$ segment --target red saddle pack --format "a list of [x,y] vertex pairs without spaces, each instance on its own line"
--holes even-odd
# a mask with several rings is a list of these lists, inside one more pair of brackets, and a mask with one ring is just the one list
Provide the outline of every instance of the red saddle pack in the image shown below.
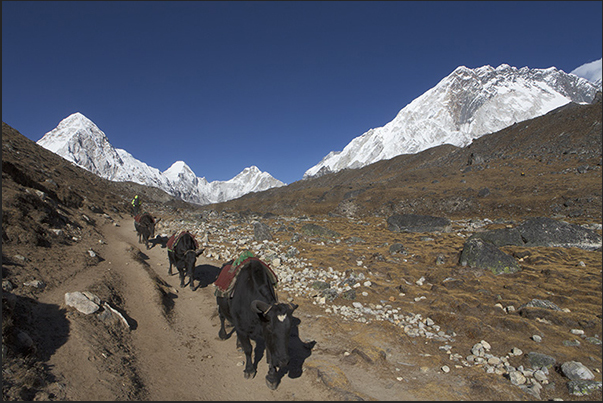
[[276,287],[278,280],[276,275],[269,266],[251,253],[247,251],[242,254],[235,260],[229,262],[224,265],[218,277],[214,283],[215,289],[215,296],[222,297],[231,296],[236,280],[241,268],[245,266],[249,262],[253,260],[259,261],[269,275],[273,287]]
[[181,237],[185,234],[189,234],[192,238],[194,242],[195,248],[195,249],[199,249],[199,245],[194,235],[187,231],[182,231],[181,233],[176,236],[175,232],[168,240],[166,245],[168,250],[173,252],[177,244]]
[[151,222],[155,222],[154,218],[152,217],[150,213],[146,212],[142,212],[144,213],[140,213],[135,216],[134,219],[136,222],[140,222],[141,218],[145,215],[147,215],[151,218]]

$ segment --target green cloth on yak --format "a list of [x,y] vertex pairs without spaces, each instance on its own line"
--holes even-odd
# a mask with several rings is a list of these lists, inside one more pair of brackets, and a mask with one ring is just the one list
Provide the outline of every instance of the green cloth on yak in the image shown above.
[[255,257],[253,253],[251,251],[247,250],[243,252],[242,252],[240,256],[232,263],[232,267],[236,267],[240,264],[245,260],[252,257]]

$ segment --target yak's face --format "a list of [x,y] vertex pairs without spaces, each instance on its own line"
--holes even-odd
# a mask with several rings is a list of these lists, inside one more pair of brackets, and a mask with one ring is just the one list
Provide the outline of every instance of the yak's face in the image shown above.
[[266,342],[266,347],[269,353],[270,364],[280,368],[286,367],[289,362],[289,342],[292,324],[293,323],[292,314],[298,305],[280,304],[274,304],[269,306],[262,315],[263,336]]

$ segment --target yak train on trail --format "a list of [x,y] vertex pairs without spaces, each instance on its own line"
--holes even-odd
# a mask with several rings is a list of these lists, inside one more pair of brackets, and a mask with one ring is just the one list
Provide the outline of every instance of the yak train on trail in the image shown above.
[[194,270],[196,262],[196,259],[206,248],[200,249],[197,241],[192,234],[187,231],[182,231],[179,235],[173,234],[169,239],[167,243],[168,256],[169,264],[168,275],[173,275],[172,270],[172,266],[175,265],[179,273],[180,283],[181,288],[185,288],[185,276],[188,275],[190,288],[194,291],[196,289],[194,286]]
[[155,219],[149,212],[145,212],[141,214],[137,214],[134,218],[134,223],[138,236],[138,242],[145,244],[147,250],[150,249],[148,240],[155,237],[155,226],[162,218]]
[[[216,300],[221,324],[218,335],[221,340],[227,340],[235,331],[237,336],[237,345],[242,347],[246,358],[244,376],[247,380],[256,376],[258,363],[253,361],[251,339],[257,343],[261,338],[265,341],[266,357],[269,368],[265,383],[270,389],[275,390],[286,372],[289,361],[289,342],[293,321],[292,314],[299,305],[279,303],[275,289],[278,278],[268,265],[256,257],[249,251],[244,251],[239,257],[228,262],[223,265],[217,278],[214,283]],[[190,289],[194,291],[194,271],[197,257],[206,249],[200,249],[194,235],[187,231],[182,231],[178,234],[174,233],[167,242],[169,266],[168,275],[173,275],[172,266],[176,266],[180,277],[180,287],[185,288],[185,278],[188,274]],[[155,237],[155,224],[160,221],[146,212],[135,216],[135,226],[139,239],[149,250],[149,240]],[[229,333],[225,332],[225,324],[226,319],[235,328]]]

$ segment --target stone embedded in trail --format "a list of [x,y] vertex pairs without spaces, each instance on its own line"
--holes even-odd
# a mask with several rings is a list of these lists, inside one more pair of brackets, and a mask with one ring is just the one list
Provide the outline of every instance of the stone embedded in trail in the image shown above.
[[98,314],[98,318],[102,321],[111,324],[119,324],[123,326],[128,329],[130,329],[130,325],[122,314],[107,303],[103,301],[102,305],[104,310]]
[[411,214],[394,214],[387,219],[388,229],[393,232],[450,232],[452,228],[451,222],[448,218]]
[[78,291],[74,292],[65,294],[65,305],[72,307],[85,314],[91,314],[99,310],[99,305],[94,302],[81,292]]
[[517,227],[526,246],[565,247],[575,247],[588,250],[594,250],[602,247],[602,237],[592,230],[581,226],[560,221],[545,217],[538,217],[529,219]]
[[502,274],[506,274],[518,272],[522,269],[517,262],[512,256],[508,255],[499,249],[494,244],[485,241],[479,238],[474,238],[466,241],[460,256],[459,263],[463,266],[468,266],[474,268],[479,268],[492,271],[495,275]]

